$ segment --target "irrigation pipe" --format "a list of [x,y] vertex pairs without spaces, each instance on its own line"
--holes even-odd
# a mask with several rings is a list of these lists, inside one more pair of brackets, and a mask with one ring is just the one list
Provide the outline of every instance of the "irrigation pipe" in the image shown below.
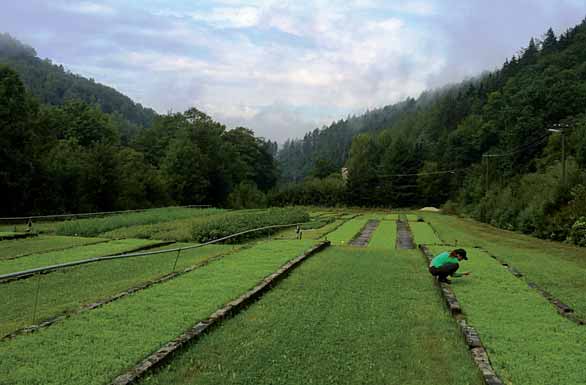
[[97,257],[76,261],[54,265],[36,268],[23,271],[0,275],[0,281],[7,280],[17,279],[25,276],[29,276],[38,273],[43,273],[86,264],[110,260],[121,259],[159,254],[173,252],[180,252],[183,250],[193,249],[202,247],[237,237],[246,234],[259,231],[279,228],[294,227],[292,226],[302,225],[310,222],[282,225],[273,225],[244,231],[203,243],[196,245],[170,249],[148,252],[128,253],[111,256]]
[[[150,208],[148,209],[122,210],[118,211],[96,212],[87,213],[69,214],[58,214],[48,215],[32,216],[10,217],[1,217],[0,221],[19,221],[31,219],[47,219],[51,218],[78,217],[93,216],[106,215],[126,213],[138,212],[142,212],[150,210],[154,210],[158,208]],[[189,205],[185,206],[172,206],[172,208],[208,208],[213,207],[210,205]]]

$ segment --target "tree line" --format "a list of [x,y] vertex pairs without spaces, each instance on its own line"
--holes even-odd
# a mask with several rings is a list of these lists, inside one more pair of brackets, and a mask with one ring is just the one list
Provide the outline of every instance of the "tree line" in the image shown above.
[[252,131],[242,127],[230,130],[194,107],[184,112],[155,116],[150,126],[141,126],[123,139],[124,129],[128,123],[104,111],[99,104],[91,104],[76,98],[67,99],[62,104],[54,105],[43,103],[27,89],[16,71],[5,65],[0,65],[0,186],[2,193],[0,204],[0,214],[4,216],[50,213],[102,211],[151,207],[175,204],[200,204],[246,206],[266,203],[265,193],[275,185],[278,175],[273,156],[276,144],[254,136]]

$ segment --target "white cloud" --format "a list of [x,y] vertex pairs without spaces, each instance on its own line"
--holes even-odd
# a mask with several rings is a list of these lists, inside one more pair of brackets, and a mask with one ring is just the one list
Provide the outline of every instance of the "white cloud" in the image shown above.
[[190,15],[193,20],[200,22],[204,22],[219,28],[243,28],[256,26],[259,20],[259,8],[247,6],[245,7],[223,7],[215,8],[210,12],[192,12]]
[[[478,0],[463,2],[456,0],[310,0],[301,2],[269,0],[203,0],[199,2],[166,2],[155,0],[113,1],[58,1],[51,9],[79,13],[80,24],[87,21],[81,37],[56,21],[37,40],[50,36],[69,54],[55,58],[70,68],[87,69],[96,80],[102,80],[161,112],[182,110],[194,105],[230,125],[246,125],[272,139],[303,135],[299,129],[311,129],[353,113],[398,102],[408,96],[415,97],[424,90],[473,75],[501,63],[537,33],[541,33],[551,24],[557,32],[571,26],[585,10],[571,0],[560,0],[553,13],[551,3],[537,2],[531,18],[525,18],[526,6],[499,0],[488,3]],[[95,15],[114,15],[106,29],[95,21]]]
[[106,4],[102,4],[93,2],[81,2],[77,3],[63,5],[63,9],[71,12],[83,14],[107,16],[116,14],[116,10],[112,7]]

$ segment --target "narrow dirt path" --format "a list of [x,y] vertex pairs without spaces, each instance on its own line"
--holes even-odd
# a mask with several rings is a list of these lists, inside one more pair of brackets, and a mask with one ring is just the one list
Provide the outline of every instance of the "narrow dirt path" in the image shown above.
[[414,249],[415,245],[413,239],[412,234],[407,221],[401,220],[397,220],[397,238],[396,249]]
[[367,246],[374,232],[378,226],[380,222],[379,220],[369,220],[366,224],[361,231],[362,232],[349,243],[353,246],[365,247]]

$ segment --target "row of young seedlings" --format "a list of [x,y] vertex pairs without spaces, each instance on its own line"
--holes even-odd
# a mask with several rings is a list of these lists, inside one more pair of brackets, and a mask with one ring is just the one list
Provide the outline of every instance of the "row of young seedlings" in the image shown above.
[[285,264],[278,270],[264,279],[253,288],[236,299],[228,303],[218,310],[213,313],[206,319],[199,322],[179,336],[149,356],[130,370],[113,380],[110,385],[129,385],[134,383],[152,370],[162,365],[181,349],[186,347],[201,337],[205,333],[211,331],[213,327],[217,326],[224,320],[235,315],[258,299],[309,257],[321,251],[330,245],[330,241],[323,241],[294,259]]
[[[467,323],[461,307],[454,293],[449,285],[437,282],[440,288],[444,299],[451,313],[457,322],[468,346],[474,361],[481,372],[486,385],[503,385],[502,381],[496,374],[491,364],[487,353],[476,330]],[[425,245],[419,245],[420,250],[429,262],[433,259],[433,255]]]
[[[566,304],[544,289],[535,283],[527,280],[527,285],[531,288],[535,290],[554,306],[559,314],[571,321],[579,325],[586,325],[586,320],[576,316],[573,308]],[[494,259],[509,271],[511,274],[520,279],[524,279],[525,278],[523,273],[499,257],[493,254],[487,250],[479,246],[475,246],[473,247],[487,254]],[[428,223],[437,236],[441,240],[439,234],[432,224]],[[458,246],[451,244],[441,244],[447,246]]]
[[[557,312],[564,317],[579,325],[586,325],[586,320],[580,318],[575,315],[574,309],[569,306],[535,283],[527,280],[527,285],[531,288],[535,290],[554,306]],[[517,269],[511,266],[500,258],[486,250],[479,247],[476,247],[487,254],[498,262],[517,278],[522,279],[524,278],[524,274]]]
[[128,296],[135,293],[146,289],[154,285],[160,284],[168,281],[207,265],[213,262],[223,258],[231,253],[225,253],[207,259],[191,266],[183,270],[169,273],[157,279],[146,282],[111,296],[89,304],[84,305],[76,310],[64,313],[41,321],[36,324],[23,328],[17,330],[0,338],[0,340],[5,340],[12,339],[20,335],[32,333],[51,326],[56,323],[64,320],[72,316],[81,314],[98,308]]

